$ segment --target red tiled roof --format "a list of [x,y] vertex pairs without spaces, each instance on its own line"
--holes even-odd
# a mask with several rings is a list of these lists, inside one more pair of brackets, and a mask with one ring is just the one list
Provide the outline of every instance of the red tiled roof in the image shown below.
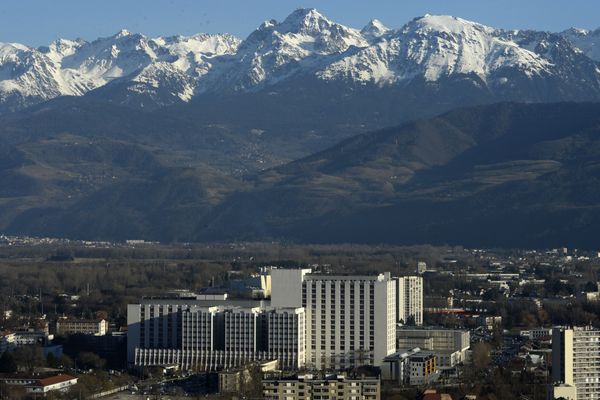
[[33,385],[36,386],[43,386],[41,387],[57,384],[57,383],[66,382],[77,378],[67,374],[60,374],[58,375],[46,378],[40,379]]

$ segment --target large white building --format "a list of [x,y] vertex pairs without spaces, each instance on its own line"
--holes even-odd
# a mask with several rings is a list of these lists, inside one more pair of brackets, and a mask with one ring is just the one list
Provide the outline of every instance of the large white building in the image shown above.
[[278,359],[280,368],[295,369],[302,367],[305,361],[305,341],[304,310],[300,308],[273,308],[259,304],[225,302],[215,305],[219,301],[188,299],[147,299],[138,304],[128,305],[128,362],[134,366],[177,365],[182,369],[217,370],[240,366],[252,361],[270,360]]
[[[380,365],[386,356],[395,352],[396,294],[396,283],[388,273],[370,276],[330,275],[312,274],[305,270],[278,270],[272,277],[272,295],[271,304],[275,307],[283,306],[304,307],[306,315],[306,361],[309,366],[319,369],[333,368],[338,369],[363,364]],[[278,285],[287,287],[287,291],[277,291]],[[298,290],[302,294],[298,300]]]
[[577,400],[600,399],[600,330],[590,327],[555,327],[552,333],[552,374],[554,383],[559,384],[558,388],[564,391],[571,387],[575,388]]
[[414,324],[419,326],[423,324],[423,278],[420,276],[407,276],[397,278],[397,301],[396,305],[397,309],[397,321],[405,324],[412,319],[414,320]]
[[279,368],[296,369],[305,366],[320,369],[338,369],[367,364],[379,366],[387,355],[396,352],[396,325],[398,316],[396,312],[398,282],[388,274],[357,276],[312,274],[310,269],[281,269],[273,268],[271,272],[271,303],[229,300],[224,296],[217,298],[186,297],[174,299],[145,299],[141,303],[128,306],[128,360],[131,365],[142,366],[175,364],[185,369],[215,370],[239,366],[251,361],[279,359]]

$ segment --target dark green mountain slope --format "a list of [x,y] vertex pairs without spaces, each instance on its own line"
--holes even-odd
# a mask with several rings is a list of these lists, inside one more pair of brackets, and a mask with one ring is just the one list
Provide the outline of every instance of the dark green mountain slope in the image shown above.
[[[113,137],[84,137],[65,133],[48,138],[4,144],[0,150],[12,155],[1,162],[2,179],[13,180],[26,177],[19,193],[2,193],[0,209],[7,232],[103,239],[141,238],[167,241],[283,239],[310,242],[448,243],[475,246],[546,246],[565,245],[594,248],[600,232],[600,103],[519,104],[506,103],[455,110],[443,115],[371,133],[356,136],[314,155],[238,180],[194,158],[171,142],[159,146]],[[90,171],[100,171],[109,168],[102,181]],[[72,193],[79,193],[71,202],[60,197]]]
[[[308,241],[394,242],[403,243],[460,243],[472,245],[546,245],[566,243],[594,247],[593,233],[600,203],[600,191],[597,184],[600,162],[600,105],[565,103],[544,105],[501,104],[454,111],[439,117],[350,139],[328,150],[265,173],[258,178],[254,192],[234,196],[227,200],[199,232],[200,240],[215,237],[248,238],[265,235]],[[236,226],[227,233],[223,227]]]

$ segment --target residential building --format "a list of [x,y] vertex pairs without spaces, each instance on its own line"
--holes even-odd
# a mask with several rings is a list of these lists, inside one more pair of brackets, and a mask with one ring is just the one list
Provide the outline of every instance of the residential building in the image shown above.
[[71,387],[77,384],[78,378],[65,374],[62,374],[54,376],[40,379],[36,379],[36,381],[32,384],[26,385],[25,388],[27,393],[35,395],[39,394],[44,395],[49,392],[56,391],[65,392]]
[[562,384],[555,384],[553,385],[549,385],[547,399],[552,399],[577,400],[577,392],[575,387],[570,385]]
[[[396,283],[387,273],[373,276],[354,276],[306,274],[302,283],[302,303],[306,311],[306,341],[307,363],[312,367],[319,369],[342,369],[358,365],[380,365],[386,356],[395,352],[396,294]],[[275,290],[275,280],[272,288]]]
[[106,335],[108,331],[108,321],[101,319],[96,320],[74,319],[63,318],[56,321],[56,330],[57,334],[61,335],[82,334],[100,336]]
[[552,328],[545,328],[541,327],[543,328],[533,328],[528,330],[524,330],[520,331],[520,336],[525,337],[531,340],[550,339],[552,336],[553,332]]
[[559,389],[569,391],[568,386],[575,386],[577,400],[596,399],[600,398],[600,330],[589,327],[557,327],[552,330],[552,377],[555,384],[566,385]]
[[278,360],[281,369],[297,369],[305,364],[305,317],[303,308],[276,308],[264,306],[263,303],[223,301],[218,305],[213,305],[216,301],[189,299],[145,299],[139,304],[128,305],[128,363],[133,366],[176,365],[183,369],[196,369],[210,371],[241,366],[253,361]]
[[276,307],[287,306],[305,307],[306,316],[306,358],[308,366],[320,369],[334,368],[341,369],[362,364],[380,365],[385,357],[395,351],[396,283],[391,277],[389,273],[365,276],[315,274],[309,269],[272,269],[272,291],[271,304]]
[[312,274],[310,269],[271,269],[271,301],[243,301],[226,299],[201,299],[193,295],[168,299],[145,299],[142,303],[128,306],[128,362],[133,365],[153,365],[176,364],[183,368],[197,368],[208,370],[238,366],[250,361],[277,359],[282,369],[294,369],[305,365],[320,369],[340,369],[360,365],[380,365],[384,358],[396,350],[396,282],[389,273],[365,276],[326,275]]
[[386,357],[381,367],[381,378],[385,381],[392,381],[401,386],[408,385],[410,384],[410,356],[421,351],[419,347],[409,350],[397,352]]
[[427,351],[418,351],[408,356],[409,364],[409,383],[412,385],[426,385],[436,380],[439,374],[438,373],[436,365],[436,356],[433,352]]
[[412,320],[415,325],[419,326],[423,324],[423,278],[420,276],[407,276],[396,278],[397,284],[397,300],[396,304],[397,314],[397,321],[406,324]]
[[373,378],[351,379],[341,375],[330,375],[323,378],[316,378],[312,375],[305,375],[297,377],[263,380],[263,398],[267,400],[307,400],[311,399],[330,400],[342,399],[353,400],[379,400],[381,397],[381,388],[379,378]]
[[491,332],[501,327],[502,325],[502,317],[500,316],[489,316],[481,315],[477,317],[476,318],[476,323],[480,326],[482,326],[487,330]]
[[15,338],[14,342],[17,347],[21,346],[32,345],[40,345],[45,346],[53,339],[53,335],[48,335],[46,332],[42,331],[26,330],[28,331],[18,331],[14,333]]
[[20,376],[5,376],[0,378],[0,382],[8,386],[21,386],[25,388],[26,393],[36,396],[37,394],[44,396],[49,392],[56,391],[64,392],[74,385],[77,384],[78,378],[72,376],[67,374],[58,374],[60,375],[42,377]]
[[220,394],[229,393],[238,393],[247,385],[252,383],[252,380],[257,378],[252,373],[252,368],[256,367],[260,368],[260,373],[271,372],[277,370],[278,363],[275,359],[274,361],[263,362],[259,364],[247,365],[242,367],[220,371],[218,373],[218,391]]

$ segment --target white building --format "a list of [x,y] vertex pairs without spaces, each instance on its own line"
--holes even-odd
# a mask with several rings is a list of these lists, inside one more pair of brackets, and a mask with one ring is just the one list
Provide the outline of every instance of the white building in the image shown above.
[[64,392],[68,391],[71,387],[77,384],[78,378],[65,374],[61,374],[56,376],[40,379],[38,379],[32,384],[26,385],[25,388],[27,393],[35,395],[39,394],[45,396],[49,392],[55,391]]
[[552,333],[552,376],[555,384],[560,384],[562,388],[575,387],[577,400],[596,399],[600,398],[600,330],[589,327],[555,327]]
[[18,331],[14,333],[15,338],[14,342],[17,347],[21,346],[34,345],[46,345],[55,337],[52,335],[50,335],[43,331]]
[[77,384],[78,378],[72,376],[67,374],[60,374],[55,376],[41,377],[7,376],[0,377],[0,382],[8,386],[20,386],[24,387],[26,393],[32,395],[36,398],[38,394],[45,397],[48,392],[56,391],[63,392],[67,391],[71,387]]
[[61,335],[82,334],[100,336],[105,336],[108,332],[108,321],[101,319],[94,320],[74,319],[60,318],[56,323],[56,330],[57,334]]
[[233,367],[252,361],[278,359],[282,369],[295,369],[306,365],[319,369],[342,368],[367,364],[379,366],[385,357],[396,351],[396,322],[397,282],[388,273],[368,276],[320,275],[310,273],[310,269],[282,269],[272,268],[271,273],[271,303],[239,301],[224,298],[208,300],[195,297],[168,299],[145,299],[141,303],[128,306],[128,362],[136,366],[177,364],[182,368],[209,370]]
[[[273,270],[271,305],[276,306],[291,306],[304,307],[306,314],[306,359],[309,366],[319,369],[334,368],[343,368],[363,364],[380,365],[385,357],[395,352],[396,290],[396,283],[388,273],[371,276],[326,275],[312,274],[307,270]],[[285,291],[277,290],[281,286],[287,287]]]
[[249,362],[278,359],[280,368],[286,369],[296,369],[302,367],[305,361],[304,350],[304,310],[300,308],[273,308],[264,306],[259,303],[227,302],[217,305],[212,301],[189,299],[148,299],[139,304],[128,305],[128,362],[133,366],[176,365],[183,369],[215,370],[241,366]]
[[396,278],[397,284],[397,301],[396,305],[397,309],[397,321],[400,322],[407,323],[411,317],[414,318],[415,325],[419,326],[423,324],[423,278],[420,276],[407,276]]
[[408,356],[409,362],[409,383],[412,385],[423,385],[428,384],[436,380],[438,376],[438,372],[436,366],[436,356],[433,352],[425,351],[420,351]]
[[410,384],[410,356],[416,354],[422,350],[419,347],[404,351],[400,351],[386,357],[381,367],[381,379],[387,381],[393,381],[397,384],[402,386]]
[[551,338],[553,331],[552,333],[552,328],[546,328],[540,327],[542,328],[533,328],[528,330],[524,330],[520,331],[520,336],[525,337],[531,340],[537,340],[547,338]]

